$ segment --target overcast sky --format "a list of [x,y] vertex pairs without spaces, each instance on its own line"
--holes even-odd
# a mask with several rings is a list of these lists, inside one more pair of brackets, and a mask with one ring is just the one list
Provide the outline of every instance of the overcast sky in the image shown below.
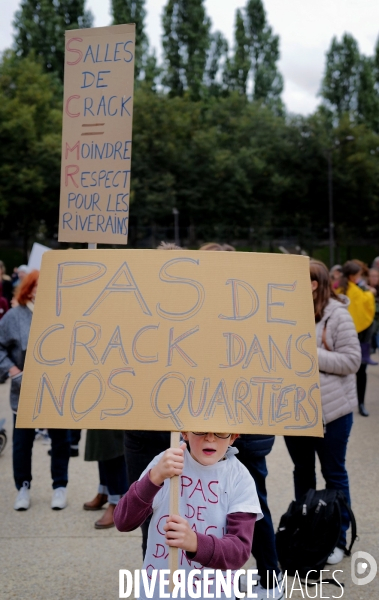
[[[325,63],[325,54],[334,35],[340,38],[345,31],[351,33],[358,41],[361,51],[367,55],[372,55],[379,32],[379,0],[264,0],[269,22],[280,39],[281,58],[279,67],[284,77],[285,86],[283,98],[289,111],[297,113],[310,114],[319,102],[318,93]],[[222,31],[232,44],[235,10],[245,5],[247,0],[205,0],[207,11],[212,20],[213,28]],[[160,51],[161,25],[162,9],[167,0],[147,0],[147,31],[151,45]],[[12,45],[12,22],[14,13],[20,4],[20,0],[0,0],[1,9],[0,30],[0,51]],[[110,24],[110,0],[87,0],[86,6],[94,13],[96,27]]]

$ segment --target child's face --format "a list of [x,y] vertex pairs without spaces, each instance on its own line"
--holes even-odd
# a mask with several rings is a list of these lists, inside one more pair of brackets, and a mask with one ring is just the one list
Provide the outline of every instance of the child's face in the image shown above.
[[[184,440],[189,442],[191,456],[199,463],[205,466],[213,465],[223,458],[229,445],[232,445],[235,440],[238,436],[238,434],[231,434],[225,440],[218,437],[213,433],[204,433],[200,435],[190,432],[183,432],[182,434]],[[219,434],[224,435],[228,434]]]

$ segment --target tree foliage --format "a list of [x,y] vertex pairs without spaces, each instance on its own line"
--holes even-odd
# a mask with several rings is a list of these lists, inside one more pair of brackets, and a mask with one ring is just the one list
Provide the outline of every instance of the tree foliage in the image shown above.
[[374,57],[367,57],[360,54],[358,43],[351,34],[344,34],[340,42],[334,37],[327,55],[326,66],[320,95],[324,98],[325,106],[331,110],[338,121],[347,113],[356,123],[365,123],[375,131],[379,132],[379,47],[377,46]]
[[16,31],[15,38],[15,48],[18,56],[26,58],[32,51],[42,62],[47,72],[54,73],[63,81],[64,67],[64,58],[65,30],[91,27],[93,22],[92,14],[85,9],[85,0],[22,0],[20,8],[15,14],[14,25]]
[[233,88],[245,95],[251,89],[253,100],[262,102],[280,112],[283,108],[280,97],[283,89],[283,79],[278,70],[277,63],[280,57],[279,46],[279,37],[273,34],[272,28],[268,23],[262,0],[248,0],[246,7],[236,12],[234,56],[230,63],[230,78]]
[[122,24],[135,23],[136,27],[136,43],[135,66],[135,74],[137,78],[139,77],[145,61],[148,48],[148,39],[145,30],[145,21],[146,15],[145,0],[111,0],[113,23],[115,25]]
[[165,72],[163,81],[171,96],[182,96],[184,91],[188,90],[192,98],[196,99],[200,98],[205,75],[208,53],[211,43],[210,26],[210,20],[206,14],[203,0],[168,0],[163,12],[163,45],[165,65]]
[[226,81],[224,76],[228,61],[228,43],[227,41],[221,32],[215,31],[217,32],[212,33],[210,39],[210,46],[208,51],[207,62],[205,73],[205,88],[210,96],[218,96],[223,95],[227,88]]
[[[322,239],[328,226],[327,150],[331,142],[341,140],[333,152],[337,234],[349,236],[366,228],[369,222],[373,232],[379,215],[379,164],[378,159],[379,137],[363,125],[354,125],[347,121],[330,131],[329,117],[321,111],[309,118],[296,117],[288,120],[259,103],[248,102],[244,96],[234,92],[224,98],[208,98],[206,102],[193,101],[188,97],[170,97],[158,94],[147,94],[141,90],[137,93],[134,126],[131,226],[163,225],[171,220],[173,206],[180,210],[180,220],[182,228],[195,229],[199,238],[245,239],[251,235],[261,239],[265,232],[286,229],[304,231],[304,243],[309,242],[310,232]],[[345,145],[341,141],[347,137],[357,140]]]
[[355,39],[349,34],[344,34],[340,43],[336,37],[333,38],[330,49],[327,54],[326,68],[321,93],[323,97],[336,113],[337,117],[341,117],[345,112],[353,114],[357,111],[357,93],[359,88],[360,70],[360,55],[358,45]]
[[358,122],[365,123],[375,131],[379,133],[379,91],[377,88],[377,77],[374,59],[370,57],[361,56],[359,85],[357,95],[357,110]]
[[232,60],[229,64],[229,80],[232,88],[245,95],[247,93],[248,79],[251,67],[250,42],[245,27],[245,23],[242,12],[239,8],[236,12],[235,33],[235,42],[234,55]]
[[20,234],[26,243],[28,237],[37,231],[43,221],[52,233],[56,227],[59,193],[61,142],[61,117],[60,90],[51,76],[43,72],[41,65],[33,60],[32,55],[22,59],[17,58],[12,52],[8,51],[3,56],[0,65],[0,212],[2,216],[2,233],[11,231]]
[[[136,21],[137,28],[137,82],[134,109],[130,245],[148,244],[145,233],[171,224],[173,207],[179,210],[181,227],[191,245],[196,239],[247,240],[256,246],[268,237],[296,235],[306,248],[312,238],[325,239],[328,233],[328,207],[327,152],[332,155],[334,204],[337,238],[346,241],[362,235],[377,236],[379,230],[379,41],[372,56],[361,56],[356,40],[347,33],[340,42],[334,38],[328,53],[321,93],[324,102],[310,117],[286,116],[281,100],[283,81],[278,69],[279,40],[268,23],[262,0],[248,0],[245,7],[236,11],[234,45],[230,51],[222,33],[212,31],[203,0],[167,0],[163,15],[164,64],[160,66],[154,54],[150,53],[144,28],[145,0],[112,0],[113,23]],[[6,52],[0,62],[0,227],[3,233],[11,231],[26,241],[43,227],[49,237],[56,235],[58,218],[61,130],[61,105],[64,29],[91,24],[82,0],[23,0],[16,16],[16,52]]]

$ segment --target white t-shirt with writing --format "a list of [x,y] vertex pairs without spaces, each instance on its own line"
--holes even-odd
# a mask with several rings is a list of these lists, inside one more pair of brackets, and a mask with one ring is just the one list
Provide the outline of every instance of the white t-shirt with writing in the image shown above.
[[[263,517],[256,490],[255,482],[247,469],[235,456],[238,451],[230,446],[224,459],[214,465],[206,466],[202,465],[193,459],[187,449],[184,454],[184,466],[182,474],[179,478],[179,512],[181,516],[187,519],[192,529],[197,532],[222,538],[226,532],[226,518],[228,514],[240,512],[257,514],[257,520]],[[169,515],[169,496],[170,480],[166,479],[162,488],[156,495],[153,502],[153,514],[149,528],[147,550],[143,566],[151,583],[152,570],[168,569],[168,556],[169,548],[165,543],[165,532],[163,528]],[[179,562],[178,569],[185,569],[187,574],[194,569],[204,570],[203,566],[187,557],[185,551],[179,549]],[[163,453],[160,453],[150,464],[140,477],[141,478],[158,462]],[[159,600],[159,572],[154,595],[149,597]],[[144,588],[141,581],[141,598],[145,599]],[[209,591],[215,592],[214,584]],[[168,586],[164,589],[168,593]],[[229,597],[223,594],[222,598]],[[199,574],[198,579],[203,579]]]

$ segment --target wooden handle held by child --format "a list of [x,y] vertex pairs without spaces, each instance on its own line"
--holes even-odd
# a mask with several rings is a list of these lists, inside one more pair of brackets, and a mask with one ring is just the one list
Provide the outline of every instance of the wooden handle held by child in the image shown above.
[[[179,476],[173,476],[170,480],[170,506],[169,511],[171,515],[174,514],[179,515]],[[178,548],[170,547],[169,550],[169,556],[170,582],[169,591],[172,592],[174,587],[172,576],[173,572],[178,569],[179,559]],[[171,448],[180,448],[180,432],[171,432],[171,437],[170,444]]]

